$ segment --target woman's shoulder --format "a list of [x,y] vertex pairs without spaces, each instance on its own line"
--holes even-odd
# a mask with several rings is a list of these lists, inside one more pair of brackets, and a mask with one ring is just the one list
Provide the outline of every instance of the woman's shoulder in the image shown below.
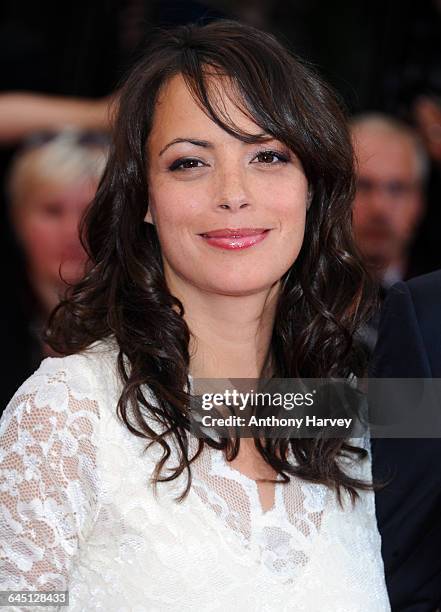
[[54,357],[48,357],[43,359],[39,367],[31,377],[47,376],[59,372],[61,372],[74,383],[81,385],[81,380],[86,380],[93,381],[94,385],[106,382],[116,375],[118,348],[117,342],[112,337],[94,342],[81,351],[64,356]]
[[112,338],[95,342],[82,351],[65,356],[44,358],[35,372],[25,380],[17,390],[4,411],[5,417],[14,405],[15,410],[24,400],[29,407],[29,398],[41,405],[51,405],[61,410],[74,402],[78,405],[94,404],[98,405],[100,399],[115,390],[118,384],[117,361],[118,348],[116,342]]

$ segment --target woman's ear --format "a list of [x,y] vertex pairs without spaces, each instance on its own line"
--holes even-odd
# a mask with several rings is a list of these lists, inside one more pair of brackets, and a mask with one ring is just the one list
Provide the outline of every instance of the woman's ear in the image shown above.
[[308,211],[311,205],[312,201],[314,195],[313,190],[311,186],[308,187],[306,206],[307,210]]
[[151,223],[149,224],[155,225],[151,212],[151,208],[149,205],[146,214],[144,218],[144,222]]

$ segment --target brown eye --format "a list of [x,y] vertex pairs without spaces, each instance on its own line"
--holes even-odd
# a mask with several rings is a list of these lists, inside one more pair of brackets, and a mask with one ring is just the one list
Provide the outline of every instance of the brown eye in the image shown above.
[[284,163],[288,162],[287,156],[277,152],[269,150],[270,151],[262,151],[257,154],[255,158],[258,162],[263,163],[269,165],[275,165],[279,163]]
[[196,168],[202,167],[206,164],[197,159],[191,158],[180,158],[171,164],[169,168],[170,171],[181,170]]

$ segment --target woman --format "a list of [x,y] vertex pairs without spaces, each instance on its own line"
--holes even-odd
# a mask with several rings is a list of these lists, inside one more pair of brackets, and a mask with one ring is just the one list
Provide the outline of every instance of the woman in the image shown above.
[[[7,370],[9,379],[3,374],[0,395],[2,399],[1,412],[17,387],[39,366],[42,357],[54,355],[52,349],[42,342],[41,333],[47,322],[48,316],[64,294],[68,283],[73,283],[82,278],[87,257],[78,237],[78,225],[85,210],[94,196],[105,165],[109,141],[105,134],[94,132],[83,132],[67,128],[58,132],[34,134],[17,152],[9,169],[6,185],[10,222],[18,249],[18,260],[15,265],[14,289],[8,300],[15,305],[3,309],[4,324],[10,332],[9,338],[2,337],[4,352],[10,355]],[[18,358],[14,364],[15,353]]]
[[324,377],[357,374],[361,366],[351,340],[363,314],[365,289],[363,269],[351,250],[350,207],[353,191],[352,149],[343,116],[329,89],[269,35],[233,22],[218,22],[202,27],[187,27],[161,35],[124,84],[109,164],[85,223],[90,270],[52,317],[47,341],[65,358],[45,360],[38,371],[19,389],[6,410],[2,425],[3,447],[10,476],[3,494],[7,516],[5,584],[10,588],[69,588],[72,609],[165,610],[388,610],[367,451],[342,440],[198,440],[189,433],[189,408],[193,378]]

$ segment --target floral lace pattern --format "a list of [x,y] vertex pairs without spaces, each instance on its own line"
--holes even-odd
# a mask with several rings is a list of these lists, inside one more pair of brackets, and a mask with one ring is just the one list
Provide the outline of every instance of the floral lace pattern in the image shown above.
[[93,520],[93,511],[96,500],[96,452],[93,435],[98,417],[97,403],[93,398],[91,386],[84,374],[68,369],[64,370],[44,368],[21,386],[8,406],[1,421],[0,480],[0,499],[1,511],[0,532],[1,554],[0,584],[7,583],[10,590],[66,590],[71,562],[79,547],[79,540]]
[[287,582],[292,582],[308,561],[308,552],[319,530],[323,511],[330,496],[326,487],[319,485],[312,485],[293,478],[289,484],[281,483],[275,484],[273,508],[263,511],[259,498],[258,486],[256,482],[230,466],[225,460],[223,454],[208,448],[202,458],[194,464],[193,477],[193,488],[207,506],[214,511],[226,528],[230,529],[238,535],[244,548],[248,550],[256,548],[262,563],[270,572],[286,578]]
[[[115,366],[115,348],[99,342],[87,352],[60,359],[45,359],[37,372],[20,387],[4,412],[0,426],[0,590],[70,590],[69,611],[102,610],[124,612],[200,610],[343,612],[386,612],[390,610],[385,587],[379,536],[376,526],[373,494],[362,492],[354,508],[347,499],[341,508],[329,488],[292,478],[290,484],[275,483],[274,507],[263,512],[257,483],[230,466],[215,449],[206,449],[194,463],[192,490],[182,504],[175,501],[185,481],[160,484],[155,496],[149,480],[160,450],[154,447],[145,452],[145,441],[132,435],[115,414],[119,387]],[[368,478],[370,465],[367,461],[352,468]]]

